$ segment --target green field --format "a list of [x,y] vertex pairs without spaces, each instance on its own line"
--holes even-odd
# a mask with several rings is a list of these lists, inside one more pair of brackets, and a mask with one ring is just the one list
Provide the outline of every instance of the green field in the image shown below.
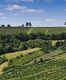
[[[1,53],[0,58],[0,80],[66,80],[66,40],[64,39],[63,38],[66,38],[66,28],[64,27],[48,27],[50,28],[46,27],[44,28],[40,27],[42,28],[37,27],[33,28],[34,27],[30,28],[14,27],[10,27],[8,28],[0,28],[0,42],[1,40],[0,45],[0,52],[1,50],[0,55]],[[61,36],[63,40],[57,40],[58,36],[59,38],[60,39]],[[53,39],[56,38],[55,40],[52,40],[52,38],[53,36]],[[12,50],[14,51],[11,51]]]
[[35,27],[37,28],[31,28],[31,32],[35,32],[34,33],[38,32],[41,33],[39,32],[43,33],[47,33],[52,34],[52,33],[56,34],[60,34],[61,33],[66,32],[66,27],[37,27],[39,28]]
[[0,33],[4,34],[6,31],[6,34],[15,34],[25,31],[28,33],[32,32],[36,33],[37,32],[38,33],[39,32],[43,33],[48,32],[51,34],[53,33],[56,34],[54,33],[58,34],[61,33],[66,32],[66,27],[36,27],[26,28],[25,26],[25,29],[21,27],[2,27],[4,28],[0,27]]
[[[55,51],[48,53],[50,54],[44,53],[40,48],[40,50],[33,52],[30,54],[29,54],[22,56],[17,57],[14,59],[10,59],[8,63],[8,67],[3,70],[4,72],[5,73],[0,76],[0,80],[65,80],[66,78],[66,53],[61,49],[53,50]],[[43,60],[41,63],[40,59],[43,58]]]

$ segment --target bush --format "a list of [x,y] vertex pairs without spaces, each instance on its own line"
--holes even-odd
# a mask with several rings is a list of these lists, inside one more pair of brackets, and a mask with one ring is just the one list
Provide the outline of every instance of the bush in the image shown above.
[[5,62],[9,60],[4,56],[2,57],[0,57],[0,64],[4,63]]
[[19,56],[23,57],[25,56],[21,55]]
[[44,61],[43,58],[40,58],[40,62],[43,62]]

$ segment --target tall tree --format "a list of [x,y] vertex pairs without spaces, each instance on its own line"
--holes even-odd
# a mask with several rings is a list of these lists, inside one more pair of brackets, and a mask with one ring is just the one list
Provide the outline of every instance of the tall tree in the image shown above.
[[32,25],[31,21],[30,23],[29,21],[29,27],[33,26]]
[[24,27],[24,24],[22,24],[22,27]]
[[8,23],[7,27],[11,27],[10,23],[9,25]]
[[5,27],[5,25],[1,25],[1,27]]
[[30,26],[29,25],[28,21],[27,23],[26,21],[26,27]]
[[64,25],[66,25],[66,22],[64,22]]

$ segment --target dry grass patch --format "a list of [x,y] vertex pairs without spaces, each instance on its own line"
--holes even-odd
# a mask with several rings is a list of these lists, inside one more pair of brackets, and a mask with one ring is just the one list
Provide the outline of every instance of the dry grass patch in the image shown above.
[[4,62],[4,63],[0,65],[0,75],[4,74],[3,73],[3,69],[8,66],[8,62]]
[[22,51],[15,52],[7,54],[5,54],[5,57],[9,59],[16,58],[16,56],[24,55],[32,52],[40,50],[40,48],[33,48],[35,49],[30,49]]

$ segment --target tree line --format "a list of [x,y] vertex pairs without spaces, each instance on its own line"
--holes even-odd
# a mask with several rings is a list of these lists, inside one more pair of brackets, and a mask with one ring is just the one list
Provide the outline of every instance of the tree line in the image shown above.
[[[26,24],[23,24],[19,26],[18,24],[18,27],[31,27],[32,25],[32,23],[30,22],[26,22]],[[7,26],[3,25],[0,26],[1,27],[12,27],[9,23]]]

